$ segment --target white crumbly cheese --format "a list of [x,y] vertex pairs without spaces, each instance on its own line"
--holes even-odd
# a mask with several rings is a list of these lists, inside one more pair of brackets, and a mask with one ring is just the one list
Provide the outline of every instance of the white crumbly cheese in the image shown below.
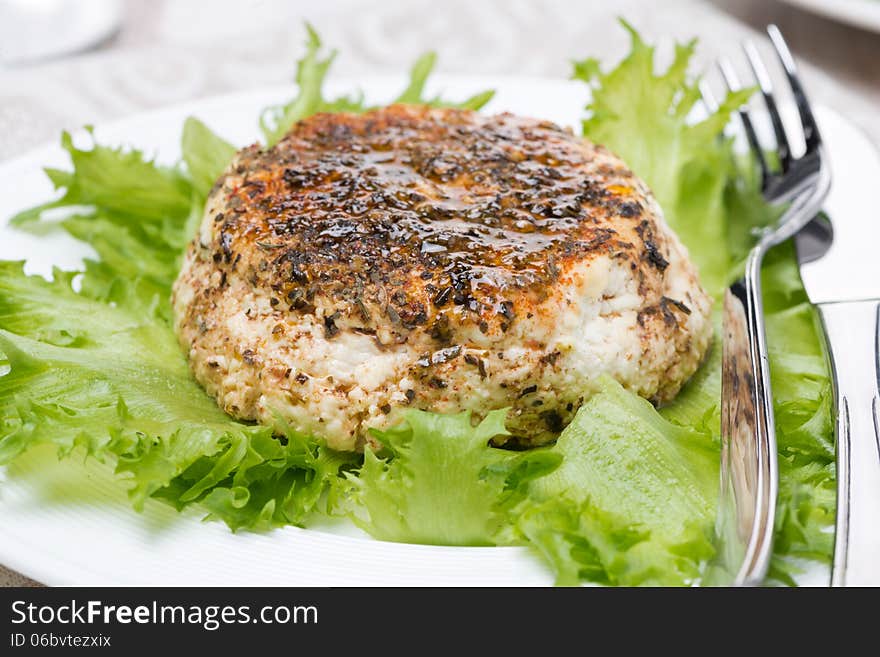
[[[270,424],[281,418],[296,430],[322,438],[338,450],[360,449],[370,438],[368,429],[395,423],[399,407],[414,407],[440,412],[473,411],[478,417],[493,409],[511,407],[508,426],[523,443],[548,441],[596,388],[599,377],[611,376],[639,395],[662,402],[672,397],[702,361],[711,337],[710,303],[680,242],[670,230],[650,192],[611,153],[548,129],[550,138],[569,144],[575,156],[583,148],[590,178],[639,205],[639,216],[614,216],[616,206],[598,205],[600,226],[612,226],[620,247],[603,246],[558,261],[554,280],[538,293],[507,291],[516,318],[498,328],[498,308],[479,311],[496,324],[488,325],[458,302],[441,299],[450,335],[438,340],[430,322],[403,331],[390,309],[395,288],[377,284],[365,316],[338,303],[348,290],[333,288],[334,280],[328,277],[303,311],[293,309],[296,292],[287,293],[289,277],[275,277],[284,251],[272,244],[260,246],[248,223],[249,213],[236,213],[234,258],[227,248],[230,208],[241,209],[239,198],[252,171],[242,172],[244,162],[274,157],[275,152],[244,152],[211,195],[197,238],[190,248],[173,294],[176,327],[196,377],[224,409],[234,416]],[[479,292],[486,281],[513,280],[518,271],[480,264],[482,275],[471,279],[471,289]],[[398,288],[412,298],[429,284],[417,269],[400,273],[410,278]],[[528,136],[544,127],[514,118],[499,121],[503,129]],[[262,194],[276,193],[274,173],[259,169]],[[358,263],[358,253],[351,257],[351,267],[364,266],[366,285],[371,285],[370,262]],[[415,260],[443,252],[432,245],[412,256]],[[441,194],[422,181],[419,193]],[[351,223],[333,224],[344,238]],[[415,109],[402,119],[425,120]],[[293,152],[306,147],[292,141]],[[426,298],[436,298],[438,286]]]

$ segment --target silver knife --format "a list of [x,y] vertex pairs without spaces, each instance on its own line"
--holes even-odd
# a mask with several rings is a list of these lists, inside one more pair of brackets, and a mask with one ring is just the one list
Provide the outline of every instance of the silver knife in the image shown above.
[[880,310],[880,223],[874,199],[880,185],[880,155],[859,131],[842,123],[827,145],[833,171],[846,173],[837,177],[826,204],[832,224],[814,222],[795,238],[802,279],[811,302],[817,307],[824,329],[834,382],[836,419],[835,434],[837,449],[837,516],[831,586],[880,585],[880,401],[878,350],[878,314]]

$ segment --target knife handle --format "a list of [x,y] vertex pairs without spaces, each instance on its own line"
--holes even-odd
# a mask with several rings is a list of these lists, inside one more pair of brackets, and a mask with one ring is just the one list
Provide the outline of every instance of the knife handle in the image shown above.
[[865,301],[818,304],[825,332],[834,380],[836,418],[835,435],[837,450],[837,512],[834,557],[832,568],[832,586],[880,586],[880,400],[878,353],[878,331],[880,320],[880,301]]

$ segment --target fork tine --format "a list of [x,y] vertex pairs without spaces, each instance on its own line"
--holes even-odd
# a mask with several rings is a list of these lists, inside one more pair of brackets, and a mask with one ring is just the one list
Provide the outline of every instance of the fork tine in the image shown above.
[[767,32],[773,45],[780,62],[785,72],[792,90],[800,116],[808,153],[818,147],[821,142],[820,134],[804,90],[797,74],[797,67],[788,47],[780,31],[776,25],[772,24],[767,27]]
[[706,81],[707,80],[701,78],[698,83],[698,87],[704,104],[708,113],[713,114],[718,111],[719,105],[710,86]]
[[764,102],[770,117],[776,140],[779,161],[783,173],[789,169],[792,160],[791,149],[778,109],[773,92],[773,88],[769,73],[763,63],[754,44],[750,41],[744,41],[743,48],[749,63],[762,94]]
[[[769,169],[763,149],[758,139],[748,111],[744,106],[737,111],[751,149],[758,163],[761,176],[761,186],[762,190],[766,188],[769,178]],[[730,91],[740,90],[741,86],[735,71],[729,60],[723,58],[718,61],[718,66],[725,84]]]

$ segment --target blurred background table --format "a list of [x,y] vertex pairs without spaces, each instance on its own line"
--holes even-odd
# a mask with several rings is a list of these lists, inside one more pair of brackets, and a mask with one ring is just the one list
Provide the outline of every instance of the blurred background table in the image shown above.
[[[329,46],[339,48],[334,75],[350,77],[368,73],[400,72],[427,48],[439,53],[438,72],[508,74],[568,77],[571,59],[595,55],[612,62],[628,52],[628,36],[613,24],[617,16],[626,17],[650,39],[664,43],[699,36],[698,64],[707,68],[720,53],[737,54],[741,38],[755,36],[770,21],[779,25],[800,62],[806,86],[814,100],[832,107],[860,126],[880,145],[880,35],[826,19],[773,0],[620,0],[601,2],[582,0],[382,0],[322,0],[318,2],[271,0],[122,0],[120,29],[87,52],[0,68],[0,159],[11,158],[43,143],[56,140],[61,130],[110,120],[172,103],[290,81],[304,42],[303,19],[313,23]],[[28,584],[29,580],[0,566],[0,585]]]

